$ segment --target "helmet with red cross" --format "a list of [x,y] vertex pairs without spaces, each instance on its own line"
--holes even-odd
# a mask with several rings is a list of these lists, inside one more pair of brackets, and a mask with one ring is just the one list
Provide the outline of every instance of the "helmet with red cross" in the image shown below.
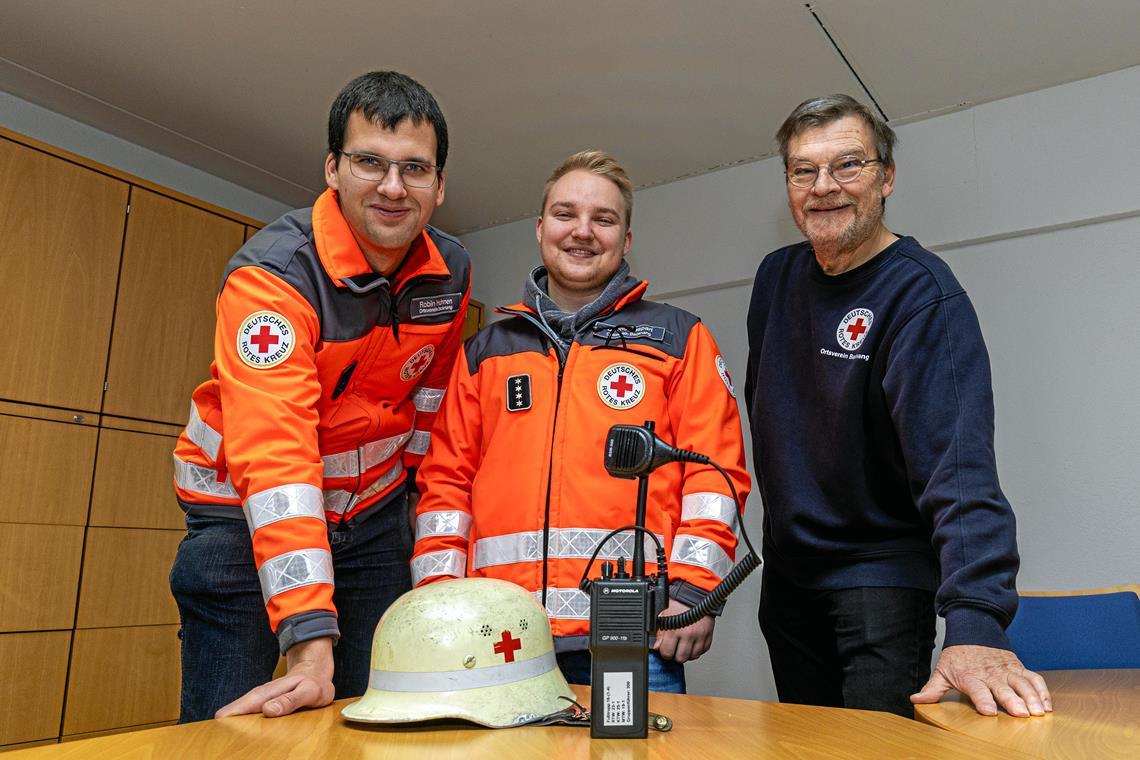
[[401,723],[452,717],[491,727],[522,725],[566,708],[575,697],[557,666],[548,616],[532,595],[516,584],[489,578],[463,578],[433,583],[408,592],[391,605],[378,624],[373,640],[369,689],[361,699],[345,707],[341,713],[350,720],[377,723]]

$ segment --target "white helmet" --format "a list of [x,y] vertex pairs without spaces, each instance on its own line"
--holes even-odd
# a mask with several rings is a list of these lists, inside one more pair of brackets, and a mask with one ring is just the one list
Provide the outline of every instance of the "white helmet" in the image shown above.
[[567,708],[574,696],[557,665],[549,621],[541,605],[520,586],[506,581],[484,578],[463,578],[433,583],[408,592],[391,605],[378,623],[373,639],[369,688],[362,698],[341,711],[348,720],[377,723],[402,723],[441,718],[459,718],[490,727],[519,726]]

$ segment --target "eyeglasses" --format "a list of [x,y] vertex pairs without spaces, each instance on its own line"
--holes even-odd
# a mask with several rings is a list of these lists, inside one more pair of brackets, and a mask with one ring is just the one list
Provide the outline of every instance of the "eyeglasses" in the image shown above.
[[427,188],[433,186],[438,178],[439,168],[422,162],[393,160],[369,153],[340,151],[348,160],[351,175],[369,182],[383,182],[387,176],[392,165],[396,165],[402,182],[406,187]]
[[882,159],[862,159],[852,156],[844,156],[836,159],[826,165],[822,166],[806,161],[798,161],[789,166],[785,173],[788,182],[798,188],[810,188],[814,186],[822,169],[827,171],[835,182],[842,184],[850,183],[858,178],[868,164],[883,163]]

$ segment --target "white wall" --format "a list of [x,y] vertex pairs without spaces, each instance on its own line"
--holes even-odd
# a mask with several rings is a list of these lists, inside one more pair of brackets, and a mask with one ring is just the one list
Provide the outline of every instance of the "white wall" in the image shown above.
[[[1140,581],[1140,534],[1134,512],[1140,488],[1140,347],[1133,345],[1140,309],[1140,147],[1135,126],[1140,120],[1140,71],[1139,67],[983,105],[899,128],[898,179],[888,206],[888,224],[895,232],[913,235],[946,258],[974,300],[991,353],[997,414],[997,455],[1003,486],[1016,511],[1022,562],[1021,589],[1079,588]],[[788,217],[778,159],[771,159],[637,192],[635,201],[632,269],[651,280],[651,294],[701,315],[718,339],[734,378],[742,385],[747,347],[744,323],[752,274],[764,253],[800,238]],[[688,669],[691,692],[768,699],[775,697],[765,648],[756,623],[758,572],[730,601],[711,652]],[[532,219],[468,234],[464,240],[475,260],[474,296],[493,306],[518,300],[524,273],[538,261]],[[758,544],[760,503],[750,498],[747,526]],[[773,114],[771,124],[757,124],[757,137],[773,134],[784,114]]]
[[289,206],[84,124],[41,107],[0,90],[0,125],[14,131],[147,180],[245,216],[265,222],[272,220],[289,210]]

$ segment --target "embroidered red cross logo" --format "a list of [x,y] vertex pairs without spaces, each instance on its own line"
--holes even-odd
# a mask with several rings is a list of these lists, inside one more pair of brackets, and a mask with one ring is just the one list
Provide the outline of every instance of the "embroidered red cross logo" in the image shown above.
[[849,324],[846,328],[852,342],[857,341],[862,334],[866,332],[868,328],[864,324],[864,319],[861,317]]
[[503,654],[506,662],[509,663],[514,662],[515,658],[514,653],[522,647],[521,640],[513,637],[509,631],[503,630],[501,636],[501,640],[495,643],[493,647],[494,653]]
[[627,375],[619,375],[617,380],[610,383],[609,386],[616,394],[619,399],[623,398],[626,393],[633,390],[635,386],[627,381]]
[[281,341],[279,337],[272,334],[269,325],[262,325],[258,334],[250,338],[250,342],[256,345],[258,349],[258,353],[264,354],[268,351],[270,346],[275,345]]
[[430,359],[430,356],[426,351],[412,360],[408,367],[409,374],[416,375],[420,373]]

